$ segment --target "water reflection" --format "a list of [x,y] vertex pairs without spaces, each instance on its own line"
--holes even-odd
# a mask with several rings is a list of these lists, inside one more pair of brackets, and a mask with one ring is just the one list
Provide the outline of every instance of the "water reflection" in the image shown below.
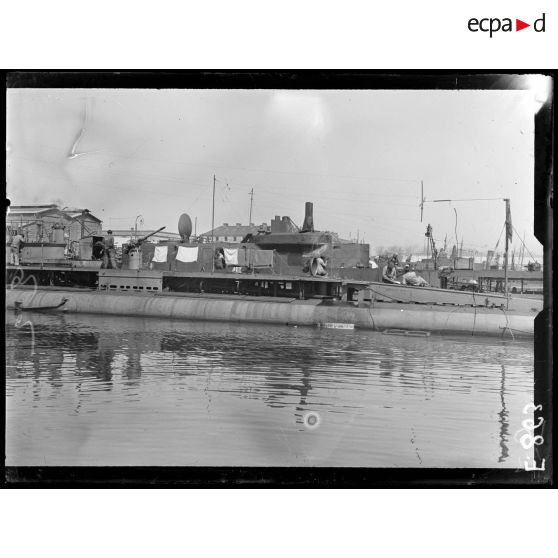
[[[509,433],[522,421],[521,408],[532,399],[532,346],[526,343],[462,338],[406,338],[359,331],[344,331],[120,318],[32,315],[36,333],[35,352],[31,351],[29,334],[7,322],[6,346],[8,413],[8,462],[31,465],[40,453],[61,464],[280,465],[422,466],[511,466],[518,458],[518,449],[509,445]],[[22,432],[33,432],[34,446],[23,446]]]
[[385,377],[391,377],[392,373],[396,368],[396,363],[394,360],[394,356],[393,351],[389,348],[377,348],[378,352],[381,357],[379,361],[380,374]]
[[133,339],[134,342],[129,342],[127,349],[127,358],[125,370],[125,375],[127,379],[132,381],[133,384],[138,384],[142,373],[141,362],[141,346],[137,336]]
[[505,390],[505,367],[502,363],[501,370],[500,399],[501,403],[501,411],[498,413],[500,425],[500,433],[499,431],[501,453],[498,462],[500,463],[504,462],[509,455],[509,451],[507,443],[509,436],[508,412],[506,408],[504,396]]
[[304,411],[305,412],[307,403],[306,399],[310,390],[312,389],[310,382],[310,373],[308,368],[303,368],[302,373],[301,383],[302,385],[298,388],[300,392],[300,400],[298,404],[295,408],[295,414],[297,424],[304,424],[303,416]]

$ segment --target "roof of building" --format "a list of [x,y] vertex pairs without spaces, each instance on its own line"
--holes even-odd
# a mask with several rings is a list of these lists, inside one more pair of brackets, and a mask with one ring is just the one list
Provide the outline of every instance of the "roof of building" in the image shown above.
[[230,225],[227,223],[222,224],[224,225],[219,226],[214,229],[204,233],[200,236],[229,237],[244,237],[248,234],[256,234],[262,225],[244,225],[237,223],[234,225]]
[[14,205],[9,207],[9,212],[8,217],[24,216],[33,217],[44,213],[53,212],[63,214],[72,219],[78,219],[82,216],[84,211],[87,211],[87,217],[100,223],[103,222],[93,215],[89,210],[76,208],[68,208],[70,207],[61,208],[55,204],[50,204],[48,205],[40,205],[18,206]]
[[95,217],[88,209],[70,208],[65,208],[61,209],[73,219],[78,219],[83,216],[85,210],[87,217],[100,223],[103,222],[99,218]]
[[44,212],[48,211],[57,210],[61,210],[58,206],[54,204],[48,205],[35,205],[23,206],[9,205],[9,214],[26,214],[33,215]]

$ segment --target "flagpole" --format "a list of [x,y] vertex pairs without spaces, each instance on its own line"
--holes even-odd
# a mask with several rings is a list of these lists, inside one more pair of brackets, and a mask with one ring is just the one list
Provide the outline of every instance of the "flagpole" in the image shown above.
[[505,255],[505,259],[504,263],[505,271],[505,287],[506,305],[507,310],[509,306],[508,289],[508,256],[509,242],[511,226],[510,217],[511,217],[510,210],[510,198],[505,198],[504,200],[506,204],[506,232]]
[[[215,249],[215,240],[214,225],[215,203],[215,186],[216,178],[214,173],[213,178],[213,185],[212,208],[212,223],[211,240],[213,244],[213,249]],[[213,254],[212,263],[212,272],[216,271],[215,270],[215,254]]]
[[249,227],[252,223],[252,217],[253,199],[253,194],[254,196],[253,188],[252,188],[250,193],[249,194],[251,197],[250,207],[249,220]]
[[[505,274],[505,294],[508,308],[509,304],[508,297],[508,255],[509,243],[512,239],[512,228],[510,206],[510,198],[470,198],[468,199],[448,199],[430,200],[433,202],[455,202],[478,201],[483,201],[502,200],[506,202],[506,217],[505,221],[506,235],[504,270]],[[457,236],[457,212],[455,208],[454,209],[456,217],[455,230],[455,236],[458,249],[459,248],[459,244]]]

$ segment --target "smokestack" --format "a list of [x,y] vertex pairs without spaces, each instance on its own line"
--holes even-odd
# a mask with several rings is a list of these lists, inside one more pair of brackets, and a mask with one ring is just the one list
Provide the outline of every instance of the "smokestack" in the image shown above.
[[313,202],[305,202],[305,216],[304,221],[301,232],[314,232],[313,215]]

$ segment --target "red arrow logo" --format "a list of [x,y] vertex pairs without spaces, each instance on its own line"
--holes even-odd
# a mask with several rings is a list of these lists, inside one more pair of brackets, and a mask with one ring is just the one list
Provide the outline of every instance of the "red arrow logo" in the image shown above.
[[519,31],[526,28],[530,26],[531,25],[522,21],[523,20],[516,19],[516,31]]

